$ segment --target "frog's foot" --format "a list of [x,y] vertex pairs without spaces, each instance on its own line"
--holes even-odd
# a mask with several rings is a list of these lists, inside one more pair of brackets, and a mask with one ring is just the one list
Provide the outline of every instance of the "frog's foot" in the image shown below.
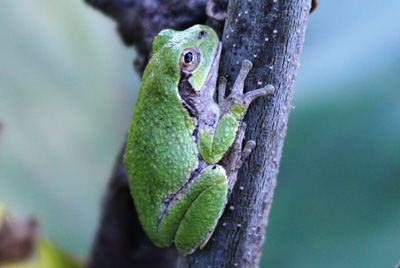
[[246,128],[246,124],[244,122],[240,122],[240,123],[235,141],[232,145],[232,151],[234,155],[232,159],[232,163],[230,165],[230,169],[233,170],[239,170],[243,163],[247,158],[250,154],[254,148],[256,144],[255,142],[251,140],[247,141],[243,149],[242,148],[243,141]]
[[227,159],[226,166],[228,169],[232,171],[236,169],[237,165],[241,158],[242,150],[242,145],[246,128],[247,126],[244,122],[240,122],[237,132],[236,137],[231,147],[230,151],[229,156]]
[[232,90],[230,94],[226,99],[224,98],[226,85],[227,84],[226,80],[223,76],[219,79],[218,96],[218,101],[222,111],[228,111],[238,103],[242,103],[244,107],[241,117],[242,118],[246,112],[251,102],[255,99],[261,96],[272,95],[275,90],[273,86],[269,84],[262,88],[250,91],[243,94],[244,86],[244,82],[248,74],[252,67],[252,63],[248,60],[244,60],[238,76],[233,86]]
[[248,156],[251,152],[252,150],[255,146],[255,142],[253,141],[247,141],[243,149],[242,148],[243,141],[246,128],[246,124],[244,122],[240,122],[237,132],[236,137],[227,155],[224,159],[223,161],[223,165],[227,170],[234,171],[240,169],[244,161]]
[[236,165],[236,169],[240,169],[240,168],[245,160],[246,160],[252,151],[255,147],[256,146],[256,142],[252,140],[250,140],[246,142],[245,146],[242,151],[241,154],[240,158],[237,162]]

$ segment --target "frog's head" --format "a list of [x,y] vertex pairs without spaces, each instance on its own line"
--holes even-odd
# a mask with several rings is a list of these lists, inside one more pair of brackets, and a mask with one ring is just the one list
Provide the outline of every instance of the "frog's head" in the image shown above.
[[191,106],[196,109],[197,112],[201,112],[206,104],[213,99],[218,72],[219,62],[221,47],[218,37],[212,28],[202,25],[196,25],[184,31],[164,30],[158,34],[153,44],[153,52],[157,54],[161,52],[164,58],[163,62],[168,65],[164,67],[164,71],[176,76],[180,95]]

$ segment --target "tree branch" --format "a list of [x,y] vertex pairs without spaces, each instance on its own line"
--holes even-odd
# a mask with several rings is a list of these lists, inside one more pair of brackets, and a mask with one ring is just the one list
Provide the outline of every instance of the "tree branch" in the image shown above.
[[205,24],[207,18],[205,12],[207,0],[148,0],[144,1],[138,0],[83,0],[88,4],[98,9],[108,16],[112,17],[117,22],[118,31],[125,44],[129,46],[135,45],[137,52],[137,57],[135,60],[135,68],[141,75],[151,55],[152,43],[154,38],[161,30],[166,29],[184,30],[195,24]]
[[263,86],[269,83],[275,86],[276,92],[273,97],[259,99],[251,106],[245,119],[248,126],[246,136],[257,142],[257,146],[250,156],[248,162],[239,170],[238,178],[226,210],[221,218],[212,238],[205,248],[181,259],[180,267],[257,267],[260,259],[264,237],[274,191],[287,123],[294,87],[294,82],[299,63],[306,25],[311,4],[310,0],[231,1],[229,4],[227,18],[223,35],[223,51],[220,74],[228,77],[228,81],[233,82],[239,71],[241,62],[245,59],[251,59],[254,66],[247,80],[247,89],[253,89]]

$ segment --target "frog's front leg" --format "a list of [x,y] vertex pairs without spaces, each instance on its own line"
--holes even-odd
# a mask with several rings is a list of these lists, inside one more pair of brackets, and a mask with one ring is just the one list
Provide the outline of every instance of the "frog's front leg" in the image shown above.
[[[220,118],[217,127],[215,124],[211,124],[200,129],[199,151],[204,160],[208,163],[217,163],[232,145],[236,137],[236,141],[240,142],[239,150],[241,150],[241,143],[244,131],[238,131],[240,123],[244,116],[251,102],[258,97],[273,94],[275,89],[272,85],[268,85],[260,89],[253,90],[243,94],[244,82],[247,75],[252,67],[252,63],[248,60],[244,60],[239,74],[235,82],[230,95],[225,99],[226,78],[222,77],[219,79],[218,98],[219,107],[218,112],[220,111]],[[238,160],[238,165],[251,151],[251,150],[255,145],[254,141],[249,141],[246,145],[245,149],[239,154],[242,154],[241,160]],[[242,135],[241,137],[237,138],[237,131],[239,136]]]
[[222,115],[229,113],[232,113],[239,121],[243,118],[249,106],[252,101],[259,97],[273,94],[275,90],[273,86],[269,84],[262,88],[254,90],[249,91],[243,94],[244,86],[244,82],[248,74],[252,67],[252,63],[248,60],[244,60],[238,76],[235,81],[234,85],[230,94],[225,99],[225,91],[227,82],[224,77],[219,77],[218,97],[218,101]]

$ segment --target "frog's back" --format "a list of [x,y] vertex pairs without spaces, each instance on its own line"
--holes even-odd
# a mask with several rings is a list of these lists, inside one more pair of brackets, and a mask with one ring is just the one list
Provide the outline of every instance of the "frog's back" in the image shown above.
[[129,132],[126,152],[124,158],[124,163],[127,171],[132,194],[139,217],[146,232],[153,241],[157,241],[157,224],[165,203],[169,203],[166,199],[178,191],[190,176],[191,171],[198,166],[198,151],[192,135],[195,127],[196,122],[182,105],[177,89],[179,78],[163,74],[168,66],[157,65],[150,62],[146,69],[135,108]]

